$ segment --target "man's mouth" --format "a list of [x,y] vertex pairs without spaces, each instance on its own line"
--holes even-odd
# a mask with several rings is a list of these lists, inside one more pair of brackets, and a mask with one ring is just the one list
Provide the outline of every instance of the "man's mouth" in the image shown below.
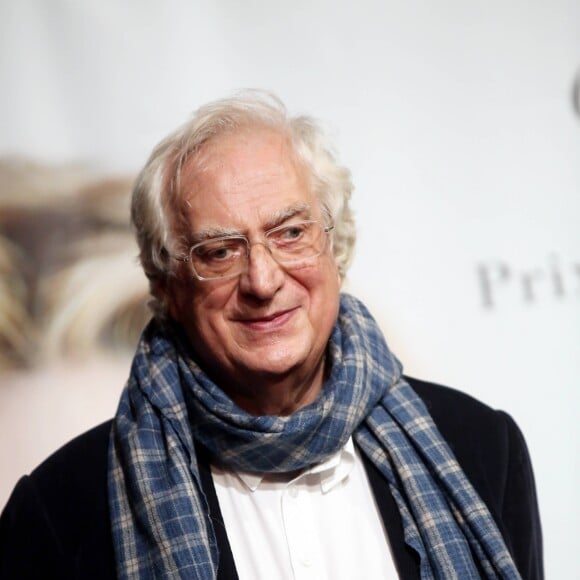
[[277,330],[283,327],[294,315],[297,309],[295,308],[281,310],[264,316],[253,316],[241,317],[238,320],[244,327],[257,332],[270,331]]

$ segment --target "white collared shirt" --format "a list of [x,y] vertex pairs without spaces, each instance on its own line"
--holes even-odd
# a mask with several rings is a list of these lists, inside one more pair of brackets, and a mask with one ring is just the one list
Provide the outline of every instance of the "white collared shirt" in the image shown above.
[[235,563],[240,580],[353,580],[361,578],[397,578],[387,538],[362,462],[351,440],[342,450],[324,462],[298,474],[283,475],[225,471],[212,466],[212,475]]

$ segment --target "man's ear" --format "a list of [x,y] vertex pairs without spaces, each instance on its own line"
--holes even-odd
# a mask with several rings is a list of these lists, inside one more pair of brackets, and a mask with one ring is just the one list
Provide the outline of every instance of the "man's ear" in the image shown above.
[[156,280],[155,282],[151,282],[150,291],[162,311],[170,318],[175,319],[175,302],[173,290],[171,282],[168,278],[161,280]]
[[334,267],[336,271],[336,274],[339,288],[341,288],[344,280],[344,278],[338,265],[336,259],[333,254],[333,259]]

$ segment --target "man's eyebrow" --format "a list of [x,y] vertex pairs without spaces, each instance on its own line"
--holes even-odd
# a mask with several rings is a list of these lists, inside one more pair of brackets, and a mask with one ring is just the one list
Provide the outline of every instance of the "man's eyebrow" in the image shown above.
[[[298,216],[304,219],[311,219],[311,208],[309,204],[305,203],[297,203],[278,212],[271,217],[267,219],[263,226],[264,230],[269,230],[278,226],[289,220]],[[234,228],[229,228],[218,226],[211,226],[198,231],[190,235],[189,242],[193,245],[204,241],[227,236],[242,236],[246,235],[241,230]]]
[[306,203],[297,203],[277,213],[266,221],[263,227],[267,230],[274,228],[288,220],[299,216],[303,219],[310,219],[312,214],[310,205]]
[[228,228],[216,226],[213,227],[205,228],[193,234],[189,237],[190,244],[195,244],[204,241],[222,237],[231,236],[241,236],[245,235],[239,230],[234,228]]

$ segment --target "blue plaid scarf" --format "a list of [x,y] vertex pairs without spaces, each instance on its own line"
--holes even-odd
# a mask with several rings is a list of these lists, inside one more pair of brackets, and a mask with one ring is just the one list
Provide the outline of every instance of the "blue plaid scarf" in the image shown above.
[[119,578],[209,579],[217,577],[218,550],[206,499],[201,487],[194,442],[199,441],[223,465],[233,469],[264,472],[297,470],[325,460],[343,447],[351,435],[388,482],[403,519],[405,541],[420,554],[421,578],[479,579],[478,567],[489,578],[520,578],[495,523],[458,464],[420,399],[402,377],[400,364],[387,347],[379,328],[364,306],[352,296],[342,295],[338,320],[331,335],[327,356],[331,373],[317,401],[287,417],[249,415],[235,405],[185,353],[177,338],[153,321],[142,336],[113,426],[109,463],[109,492],[113,534]]

